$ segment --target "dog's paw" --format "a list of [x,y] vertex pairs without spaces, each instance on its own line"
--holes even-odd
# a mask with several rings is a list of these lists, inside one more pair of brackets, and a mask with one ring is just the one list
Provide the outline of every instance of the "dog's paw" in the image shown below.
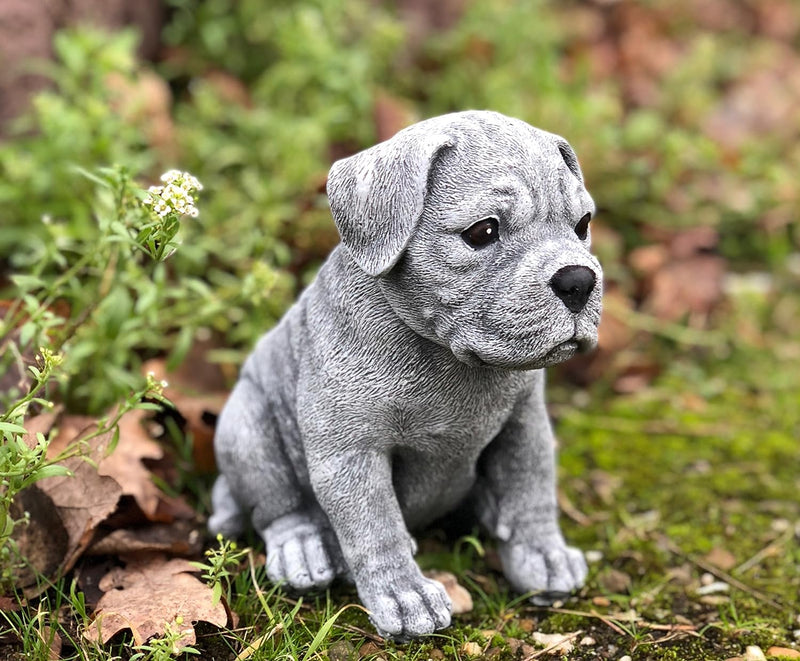
[[359,589],[361,599],[368,611],[370,619],[380,635],[401,642],[431,633],[449,626],[451,622],[452,604],[441,583],[425,578],[417,571],[414,575],[390,576],[383,575],[372,580],[367,579],[365,589]]
[[538,545],[522,543],[509,543],[501,546],[500,555],[505,575],[513,586],[520,592],[532,592],[531,601],[538,605],[546,605],[565,597],[582,586],[587,576],[587,566],[582,552],[575,548],[567,546],[561,541],[546,545]]
[[301,514],[291,514],[272,523],[263,534],[267,549],[267,575],[272,582],[279,583],[300,592],[327,587],[336,577],[344,572],[345,568],[338,545],[335,541],[332,531],[322,528],[312,519]]

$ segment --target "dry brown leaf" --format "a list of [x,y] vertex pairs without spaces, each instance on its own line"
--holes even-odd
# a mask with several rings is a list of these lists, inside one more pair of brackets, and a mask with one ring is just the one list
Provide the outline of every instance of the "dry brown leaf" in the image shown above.
[[687,314],[696,316],[703,326],[706,318],[717,306],[723,298],[723,278],[725,271],[725,261],[719,256],[707,254],[700,254],[683,260],[673,261],[655,274],[652,281],[652,290],[644,306],[645,310],[660,319],[668,321],[676,321]]
[[84,634],[90,641],[105,643],[117,633],[125,629],[131,630],[135,644],[140,645],[155,636],[164,636],[168,626],[178,630],[181,635],[175,645],[175,651],[194,645],[196,638],[192,623],[201,620],[222,628],[228,623],[228,616],[224,605],[220,602],[212,604],[212,589],[193,575],[194,569],[189,561],[182,559],[169,559],[159,554],[125,556],[126,567],[113,569],[99,583],[105,593],[98,603],[94,620]]
[[417,120],[413,106],[408,102],[383,91],[379,91],[374,101],[373,114],[376,130],[377,140],[383,141],[391,137],[400,130]]
[[164,391],[164,395],[175,407],[174,411],[166,410],[155,419],[162,422],[178,413],[178,424],[182,432],[191,437],[193,469],[203,474],[216,471],[213,443],[216,420],[229,394],[226,388],[226,379],[219,365],[210,363],[204,358],[209,346],[197,341],[190,352],[190,357],[177,371],[167,372],[165,361],[161,359],[150,360],[143,367],[144,371],[152,372],[158,380],[167,380],[169,385]]
[[424,572],[425,576],[434,580],[440,583],[444,586],[446,592],[452,603],[452,614],[462,614],[471,612],[473,608],[473,601],[469,592],[462,586],[458,582],[456,578],[452,573],[444,571],[433,570]]
[[115,479],[122,488],[122,493],[133,497],[142,511],[149,520],[170,522],[174,518],[159,505],[166,497],[152,480],[150,472],[142,462],[143,459],[160,460],[164,454],[162,447],[150,438],[141,424],[148,412],[140,410],[134,410],[124,415],[119,422],[120,433],[117,445],[113,452],[98,463],[98,474]]
[[187,557],[199,555],[202,550],[202,536],[193,524],[187,521],[175,521],[169,524],[155,523],[144,527],[116,529],[99,539],[87,549],[86,555],[118,555],[139,552],[162,552],[174,555]]
[[[25,564],[12,567],[14,584],[18,587],[26,590],[36,585],[38,575],[52,576],[56,574],[68,552],[69,544],[69,536],[61,520],[58,510],[50,497],[34,484],[17,495],[11,505],[10,515],[16,520],[22,519],[26,512],[30,515],[27,524],[14,526],[13,538],[21,554],[26,560]],[[34,595],[37,590],[31,590]]]
[[50,497],[68,534],[68,546],[60,568],[62,572],[70,569],[81,554],[90,543],[97,526],[116,509],[122,490],[115,479],[99,474],[94,465],[103,460],[112,438],[113,432],[107,432],[88,441],[82,457],[72,457],[60,463],[72,472],[72,476],[57,476],[44,479],[37,483],[37,487]]

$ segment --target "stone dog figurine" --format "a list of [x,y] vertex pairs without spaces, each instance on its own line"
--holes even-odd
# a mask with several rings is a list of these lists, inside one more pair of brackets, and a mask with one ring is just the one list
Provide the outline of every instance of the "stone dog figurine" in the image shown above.
[[595,346],[601,307],[601,267],[589,251],[589,222],[595,209],[573,151],[565,139],[493,112],[472,111],[442,116],[415,124],[384,142],[332,165],[326,190],[341,239],[311,284],[278,325],[257,342],[218,421],[214,445],[221,474],[215,484],[210,530],[228,535],[240,533],[248,517],[266,543],[268,576],[299,591],[326,587],[337,575],[351,577],[378,633],[404,641],[450,625],[451,604],[441,584],[425,578],[414,561],[415,543],[408,531],[427,524],[468,500],[482,525],[497,539],[504,572],[515,589],[551,600],[582,586],[587,569],[581,552],[566,545],[557,522],[554,438],[545,408],[543,369]]

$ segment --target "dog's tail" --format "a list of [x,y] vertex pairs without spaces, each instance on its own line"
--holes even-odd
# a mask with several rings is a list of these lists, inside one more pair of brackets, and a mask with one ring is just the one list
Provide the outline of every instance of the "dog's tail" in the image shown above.
[[213,536],[220,534],[226,537],[231,538],[241,535],[245,528],[245,519],[244,514],[233,494],[224,475],[220,474],[216,480],[212,490],[212,513],[208,521],[208,527]]

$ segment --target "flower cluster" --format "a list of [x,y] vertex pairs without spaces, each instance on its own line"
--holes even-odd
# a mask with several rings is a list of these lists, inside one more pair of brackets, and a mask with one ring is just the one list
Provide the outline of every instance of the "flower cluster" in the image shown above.
[[148,194],[143,201],[155,214],[163,218],[171,214],[187,215],[193,217],[198,215],[194,193],[203,189],[202,184],[191,174],[177,170],[170,170],[161,176],[161,180],[165,184],[161,186],[151,186],[148,190]]

